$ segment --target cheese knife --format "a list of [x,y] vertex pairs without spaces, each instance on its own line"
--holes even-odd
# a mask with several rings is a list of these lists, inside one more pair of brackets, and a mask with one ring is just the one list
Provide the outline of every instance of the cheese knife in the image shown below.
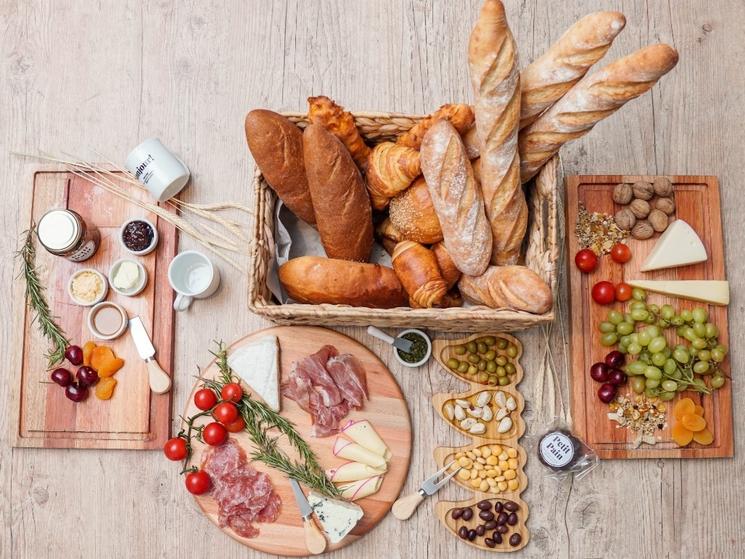
[[155,350],[148,334],[140,317],[135,317],[129,320],[129,330],[134,343],[139,355],[145,362],[148,370],[150,390],[157,394],[162,394],[168,392],[171,386],[171,380],[169,375],[165,372],[154,358]]
[[313,510],[298,482],[294,478],[289,478],[290,483],[303,520],[305,538],[306,546],[309,552],[315,555],[323,553],[327,546],[327,542],[325,537],[315,522],[312,516]]
[[419,505],[427,496],[431,496],[438,492],[440,488],[447,484],[450,480],[461,468],[459,467],[438,480],[455,462],[450,462],[430,477],[425,480],[418,491],[409,495],[400,498],[392,504],[392,509],[393,515],[400,520],[405,520],[411,517]]

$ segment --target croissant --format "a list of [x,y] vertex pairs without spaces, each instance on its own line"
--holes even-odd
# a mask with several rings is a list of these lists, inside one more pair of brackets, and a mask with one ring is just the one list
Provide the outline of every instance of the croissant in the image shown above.
[[430,308],[440,305],[447,292],[447,284],[443,278],[434,253],[422,245],[411,241],[403,241],[397,244],[392,255],[392,263],[394,271],[409,295],[411,306],[415,308]]
[[421,172],[419,152],[414,149],[389,142],[384,142],[375,146],[369,155],[366,169],[367,185],[373,206],[377,210],[383,210],[388,204],[389,200],[400,192],[406,189]]
[[326,96],[308,97],[309,108],[308,117],[311,124],[320,124],[338,138],[348,149],[358,167],[364,171],[367,163],[368,156],[371,150],[365,143],[356,125],[352,114]]
[[431,251],[432,250],[435,256],[442,275],[446,282],[449,290],[458,282],[462,275],[462,274],[456,266],[446,248],[442,242],[432,245]]
[[399,137],[396,142],[399,145],[419,149],[423,138],[425,134],[434,123],[439,120],[448,120],[458,132],[460,134],[464,134],[468,129],[473,127],[474,121],[474,113],[471,105],[461,104],[445,104],[432,114],[422,119],[418,122],[410,129]]

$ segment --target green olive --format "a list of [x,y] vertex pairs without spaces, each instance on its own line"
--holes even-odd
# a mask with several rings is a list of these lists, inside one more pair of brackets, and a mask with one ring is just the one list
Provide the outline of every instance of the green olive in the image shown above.
[[478,353],[483,354],[485,354],[488,350],[488,348],[486,344],[482,343],[478,343],[477,346]]
[[505,369],[508,375],[512,375],[516,373],[516,369],[513,363],[508,363],[505,365]]
[[454,358],[450,358],[447,362],[447,366],[452,370],[457,370],[459,365],[459,361],[458,360]]
[[477,377],[478,382],[482,383],[486,383],[488,380],[489,376],[486,372],[482,372],[478,374]]
[[500,356],[496,358],[496,363],[501,366],[502,366],[506,365],[508,361],[507,360],[504,356]]
[[493,375],[489,375],[488,380],[488,384],[493,386],[497,385],[499,380],[497,376]]
[[509,341],[503,338],[498,338],[496,341],[497,348],[503,350],[508,347]]
[[496,352],[493,350],[489,350],[484,354],[484,358],[488,361],[493,361],[496,357]]
[[516,357],[518,352],[517,348],[514,344],[510,344],[510,345],[507,349],[507,355],[512,358]]
[[465,361],[463,361],[459,363],[458,369],[457,369],[459,373],[463,374],[467,372],[469,368],[469,364]]
[[478,370],[481,371],[485,371],[486,369],[487,362],[485,360],[481,360],[477,365]]
[[470,377],[471,376],[475,375],[478,371],[478,370],[474,365],[470,365],[472,366],[469,366],[467,373]]
[[469,363],[475,364],[479,362],[480,361],[480,357],[476,353],[472,353],[468,355],[467,359]]
[[496,341],[495,337],[491,336],[487,336],[482,338],[480,340],[488,346],[493,346],[496,342]]
[[505,367],[497,367],[496,372],[497,376],[501,377],[505,377],[507,374]]
[[471,341],[466,344],[467,351],[471,353],[476,353],[477,351],[477,344],[475,341]]
[[453,348],[453,352],[457,355],[463,355],[465,354],[467,350],[465,346],[463,345],[458,345]]
[[498,382],[500,386],[504,386],[510,384],[510,382],[511,382],[509,378],[505,376],[506,377],[499,377],[499,378]]
[[495,362],[493,361],[487,361],[486,366],[486,370],[490,373],[495,373],[497,370],[497,366]]

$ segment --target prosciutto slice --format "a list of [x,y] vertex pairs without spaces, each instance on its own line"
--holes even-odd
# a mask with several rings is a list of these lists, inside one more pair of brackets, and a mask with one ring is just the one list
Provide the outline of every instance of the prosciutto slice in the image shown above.
[[202,465],[204,471],[209,474],[212,482],[211,494],[218,504],[218,522],[220,527],[228,526],[242,537],[251,538],[255,537],[260,533],[258,528],[254,526],[255,522],[273,523],[278,518],[281,505],[281,499],[274,489],[268,475],[253,468],[248,462],[244,451],[234,439],[230,438],[223,445],[209,448],[204,455]]
[[340,423],[351,409],[360,409],[367,397],[366,372],[357,358],[350,354],[339,354],[335,346],[325,345],[317,352],[294,363],[288,381],[284,383],[281,388],[283,395],[293,400],[311,416],[313,424],[312,435],[316,437],[326,437],[339,432]]

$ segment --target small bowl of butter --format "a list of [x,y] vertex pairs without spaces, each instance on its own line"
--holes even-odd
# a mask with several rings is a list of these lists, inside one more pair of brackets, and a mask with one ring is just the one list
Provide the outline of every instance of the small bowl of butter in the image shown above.
[[123,258],[114,262],[110,268],[108,279],[111,287],[115,292],[125,296],[135,296],[142,292],[147,285],[148,277],[147,271],[142,264],[132,259],[127,258]]

